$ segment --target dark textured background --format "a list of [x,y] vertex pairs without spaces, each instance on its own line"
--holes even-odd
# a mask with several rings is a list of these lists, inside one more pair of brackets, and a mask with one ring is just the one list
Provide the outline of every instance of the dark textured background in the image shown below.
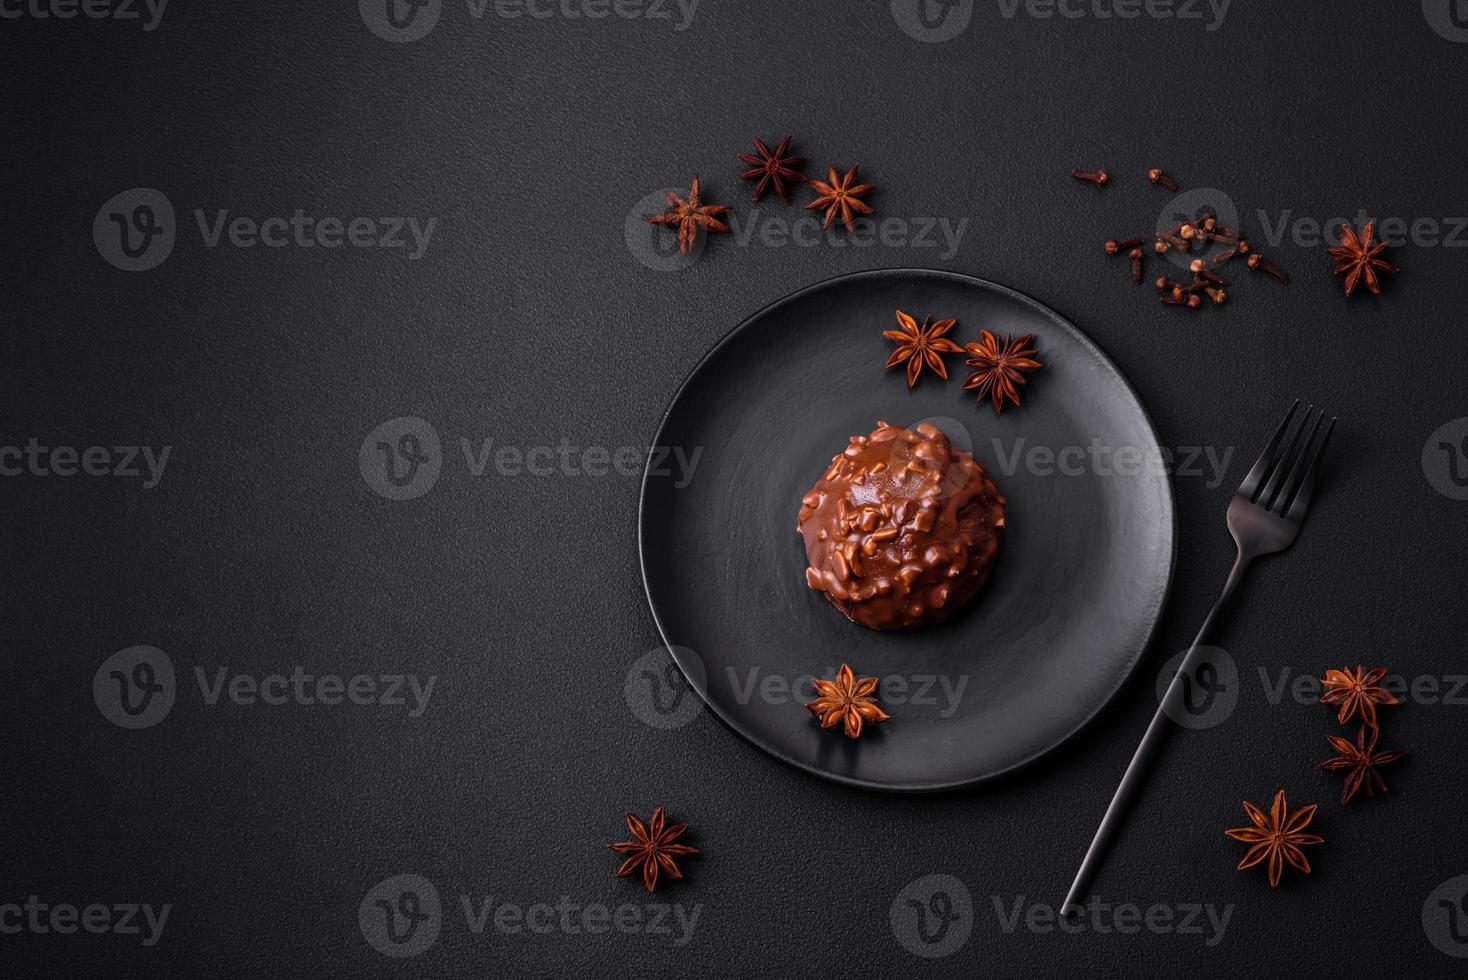
[[[1342,810],[1335,776],[1314,771],[1334,726],[1326,709],[1267,700],[1256,665],[1310,674],[1355,661],[1438,678],[1461,670],[1467,506],[1433,490],[1419,461],[1430,432],[1467,412],[1461,249],[1400,247],[1401,273],[1381,298],[1344,299],[1321,248],[1269,247],[1296,282],[1244,279],[1227,307],[1190,316],[1160,306],[1097,247],[1106,236],[1150,227],[1167,195],[1139,178],[1150,164],[1228,193],[1259,240],[1255,215],[1445,217],[1468,214],[1458,113],[1468,49],[1433,32],[1419,5],[1233,3],[1218,31],[1197,20],[1008,17],[985,1],[957,39],[919,44],[880,2],[702,2],[685,32],[666,20],[474,17],[456,0],[425,39],[395,46],[369,33],[354,3],[221,5],[174,0],[155,31],[115,21],[0,19],[5,227],[3,444],[174,446],[163,481],[19,476],[0,480],[5,701],[3,901],[172,903],[157,946],[120,936],[0,935],[0,973],[45,976],[398,976],[899,974],[1263,975],[1305,964],[1329,974],[1462,972],[1425,937],[1421,907],[1435,886],[1467,870],[1463,706],[1410,704],[1390,712],[1389,741],[1412,750],[1386,797]],[[1085,329],[1133,380],[1166,445],[1236,447],[1224,488],[1178,476],[1180,571],[1154,647],[1125,689],[1084,735],[1025,772],[974,793],[916,800],[850,791],[775,764],[704,715],[673,731],[640,723],[623,694],[628,667],[659,643],[638,579],[635,478],[470,476],[458,439],[516,445],[645,446],[678,382],[706,350],[754,309],[833,274],[887,266],[937,266],[990,278],[1036,296]],[[1290,398],[1300,393],[1341,414],[1328,488],[1295,549],[1258,566],[1220,637],[1245,674],[1239,708],[1224,725],[1176,740],[1097,887],[1108,902],[1236,904],[1224,941],[1208,949],[1202,936],[1003,932],[993,902],[1058,903],[1150,712],[1158,667],[1190,639],[1228,568],[1225,498]],[[701,174],[709,197],[752,214],[735,151],[790,130],[812,165],[861,163],[882,216],[968,219],[960,249],[740,246],[724,235],[684,272],[649,270],[623,240],[627,213],[642,196]],[[665,898],[703,908],[691,943],[625,935],[471,935],[456,907],[461,893],[521,904],[642,902],[637,885],[612,878],[621,812],[665,803],[692,824],[701,855]],[[203,705],[192,669],[437,674],[430,710]],[[428,252],[203,247],[193,209],[242,215],[438,216]],[[1314,875],[1271,892],[1221,832],[1279,786],[1322,806]],[[416,960],[387,960],[362,939],[356,907],[374,883],[410,871],[436,883],[449,917],[436,944]],[[161,647],[180,671],[179,702],[157,727],[124,732],[98,713],[90,683],[105,657],[134,643]],[[396,503],[373,494],[358,471],[358,447],[370,429],[404,414],[429,419],[445,442],[444,474],[425,497]],[[139,185],[168,195],[181,228],[172,256],[153,271],[128,275],[100,258],[90,227],[104,200]],[[919,960],[894,937],[888,909],[906,883],[931,872],[956,876],[973,893],[973,935],[952,957]],[[1118,179],[1100,195],[1066,176],[1074,164],[1106,165]],[[795,216],[767,198],[762,216]]]

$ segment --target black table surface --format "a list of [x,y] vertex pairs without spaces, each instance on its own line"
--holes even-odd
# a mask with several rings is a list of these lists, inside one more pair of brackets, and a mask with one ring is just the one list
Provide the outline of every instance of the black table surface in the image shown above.
[[[1449,0],[1396,4],[988,3],[914,4],[510,0],[382,9],[355,4],[166,4],[4,0],[0,28],[5,225],[0,628],[6,671],[0,969],[6,976],[294,976],[1081,975],[1461,973],[1468,842],[1463,833],[1465,505],[1439,443],[1464,436],[1464,135],[1457,119],[1468,51]],[[660,644],[640,583],[636,526],[640,460],[677,384],[707,350],[750,313],[795,289],[846,272],[908,265],[964,271],[1034,295],[1083,328],[1129,376],[1178,462],[1211,449],[1175,475],[1180,561],[1155,642],[1118,696],[1077,738],[1023,771],[970,793],[913,798],[854,791],[777,764],[702,712],[661,727],[640,698]],[[1163,663],[1190,642],[1233,558],[1222,515],[1228,495],[1296,395],[1341,416],[1323,492],[1296,547],[1256,566],[1217,638],[1238,670],[1228,717],[1175,739],[1097,885],[1098,900],[1070,932],[1051,919],[1152,710]],[[1099,243],[1154,227],[1171,196],[1142,176],[1156,165],[1236,211],[1257,246],[1292,274],[1288,288],[1233,263],[1229,303],[1191,313],[1160,305]],[[1383,796],[1341,807],[1325,735],[1348,730],[1288,683],[1353,664],[1384,665],[1414,690],[1384,714],[1383,746],[1410,749]],[[819,236],[797,206],[751,201],[735,153],[790,131],[813,176],[834,163],[876,183],[877,234]],[[1294,804],[1320,803],[1312,872],[1272,890],[1223,831],[1283,786]],[[737,223],[683,269],[637,236],[640,202],[695,175]],[[624,809],[690,821],[687,877],[649,895],[614,876]],[[1317,229],[1365,213],[1402,238],[1384,295],[1344,298]],[[141,644],[162,651],[176,672],[172,709],[150,728],[122,728],[104,713],[111,655]],[[408,500],[371,475],[378,426],[419,418],[440,438],[437,482]],[[136,188],[153,188],[174,210],[172,250],[148,271],[126,272],[111,214],[139,235]],[[393,946],[368,926],[405,874],[422,876],[440,900],[417,945]],[[317,701],[320,676],[376,678],[360,704]],[[435,680],[426,705],[394,704],[383,675]],[[989,410],[958,398],[953,411],[982,437]],[[1071,180],[1073,166],[1109,169],[1104,191]]]

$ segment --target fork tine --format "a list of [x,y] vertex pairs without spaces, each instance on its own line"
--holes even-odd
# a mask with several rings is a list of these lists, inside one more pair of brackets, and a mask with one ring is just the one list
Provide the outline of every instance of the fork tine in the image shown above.
[[[1301,433],[1305,437],[1300,441],[1299,452],[1293,458],[1287,473],[1280,481],[1277,493],[1268,502],[1268,508],[1282,517],[1289,502],[1295,494],[1308,471],[1313,458],[1311,448],[1325,416],[1323,409],[1315,416],[1307,434],[1302,423]],[[1266,504],[1265,499],[1261,496],[1260,505]]]
[[1337,418],[1332,416],[1303,474],[1302,480],[1297,490],[1293,492],[1293,498],[1285,515],[1285,519],[1298,525],[1303,519],[1309,505],[1321,463]]
[[1268,445],[1244,479],[1236,493],[1252,501],[1260,484],[1272,466],[1277,447],[1299,404],[1299,399],[1296,399],[1274,434]]
[[1278,494],[1299,452],[1303,451],[1308,444],[1302,445],[1300,439],[1305,432],[1315,410],[1313,405],[1309,405],[1300,419],[1299,425],[1295,427],[1290,437],[1288,446],[1280,456],[1268,479],[1261,490],[1256,502],[1267,509]]

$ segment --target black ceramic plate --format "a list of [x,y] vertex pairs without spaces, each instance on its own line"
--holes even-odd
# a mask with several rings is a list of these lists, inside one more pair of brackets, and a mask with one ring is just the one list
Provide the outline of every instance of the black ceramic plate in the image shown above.
[[[717,716],[753,744],[787,763],[844,783],[889,790],[930,791],[972,784],[1032,761],[1078,731],[1119,688],[1145,649],[1166,597],[1175,559],[1174,505],[1155,432],[1135,393],[1107,357],[1079,330],[1036,301],[993,283],[940,271],[886,270],[842,277],[799,291],[754,315],[713,348],[679,390],[654,441],[698,456],[692,477],[655,451],[643,481],[639,547],[653,617],[685,676]],[[804,548],[795,526],[801,499],[853,433],[867,434],[879,419],[910,426],[930,420],[983,463],[1008,499],[1006,534],[989,584],[970,608],[938,627],[877,633],[849,621],[804,582]],[[960,387],[967,374],[959,356],[950,357],[948,383],[927,372],[911,392],[901,369],[882,368],[894,345],[882,337],[899,308],[918,318],[957,318],[952,335],[961,343],[978,340],[979,331],[1033,335],[1044,369],[1033,375],[1022,406],[996,413]],[[892,718],[855,742],[821,727],[803,706],[811,675],[830,677],[842,662],[883,679],[878,693]]]

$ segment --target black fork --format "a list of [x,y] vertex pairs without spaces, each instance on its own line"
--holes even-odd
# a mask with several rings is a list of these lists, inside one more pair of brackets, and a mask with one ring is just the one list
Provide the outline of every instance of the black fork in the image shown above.
[[1121,829],[1130,806],[1172,727],[1169,720],[1182,704],[1185,678],[1198,668],[1205,638],[1253,559],[1284,550],[1295,540],[1310,504],[1320,464],[1336,420],[1333,416],[1321,429],[1325,414],[1309,406],[1296,425],[1292,425],[1299,403],[1297,399],[1233,497],[1227,510],[1227,524],[1237,546],[1237,557],[1224,586],[1172,680],[1117,789],[1062,906],[1062,914],[1077,913],[1103,858]]

